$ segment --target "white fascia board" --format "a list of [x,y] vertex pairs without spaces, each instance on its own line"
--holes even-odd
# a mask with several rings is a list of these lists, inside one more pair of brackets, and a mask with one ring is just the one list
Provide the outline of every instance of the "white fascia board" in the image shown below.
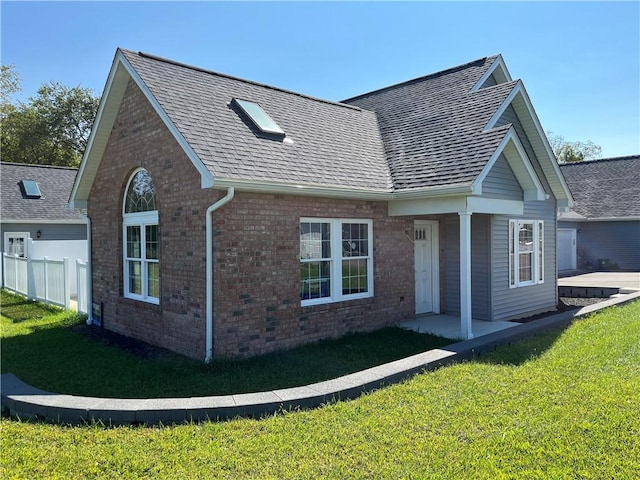
[[522,97],[540,138],[548,157],[549,163],[553,169],[561,185],[568,200],[568,206],[573,206],[573,198],[562,174],[554,153],[550,145],[526,90],[523,84],[521,90]]
[[467,196],[456,196],[454,197],[430,198],[399,200],[391,201],[388,204],[388,216],[404,216],[438,214],[465,212],[467,209]]
[[505,83],[512,81],[511,76],[501,55],[499,55],[492,65],[481,77],[472,88],[471,92],[479,90],[484,83],[495,71],[499,69],[501,73],[505,78]]
[[[96,116],[78,172],[71,192],[69,204],[71,208],[86,208],[89,191],[93,182],[106,145],[106,138],[100,143],[97,138],[109,136],[127,84],[128,76],[124,70],[119,67],[118,52],[113,62],[105,85]],[[88,187],[84,186],[88,182]]]
[[[519,94],[526,108],[525,113],[529,115],[535,128],[544,149],[545,158],[539,158],[540,162],[546,161],[547,165],[550,167],[557,178],[565,198],[569,207],[573,206],[573,198],[562,174],[555,156],[526,90],[522,82],[519,79],[517,84],[502,105],[486,125],[485,129],[492,128],[507,108]],[[548,169],[541,165],[547,176],[548,174]],[[519,113],[516,104],[514,108],[519,115]],[[561,199],[562,197],[556,194],[557,198]]]
[[557,221],[568,222],[584,223],[601,222],[633,222],[640,221],[640,217],[593,217],[589,218],[585,217],[582,218],[558,217]]
[[519,164],[524,168],[518,168],[512,156],[505,155],[509,164],[517,179],[524,193],[524,200],[545,200],[547,197],[543,187],[524,148],[513,127],[510,127],[503,139],[496,149],[494,153],[474,182],[472,186],[474,194],[478,195],[482,195],[482,184],[499,157],[509,145],[513,145],[520,160]]
[[69,225],[86,224],[86,221],[83,219],[52,220],[52,219],[9,219],[3,217],[1,223],[4,224],[44,224],[51,225],[56,224],[65,225]]
[[69,203],[69,208],[74,209],[82,210],[88,208],[88,201],[86,200],[72,199]]
[[510,200],[480,197],[467,197],[467,206],[466,213],[504,214],[502,215],[523,215],[524,211],[524,202],[517,200]]
[[136,83],[170,132],[184,151],[196,169],[200,173],[201,181],[201,188],[209,188],[213,186],[213,176],[201,160],[176,126],[171,120],[168,115],[137,72],[120,51],[119,56],[118,60],[124,66],[131,77]]
[[311,185],[299,185],[283,183],[215,177],[213,188],[223,190],[233,187],[238,191],[320,197],[353,199],[379,201],[385,201],[453,196],[458,195],[468,195],[472,193],[470,186],[449,186],[420,188],[396,192],[348,188],[337,186]]
[[360,189],[349,189],[344,187],[316,185],[301,185],[253,180],[215,177],[214,181],[213,188],[219,190],[225,190],[233,186],[237,191],[306,196],[337,198],[345,198],[367,200],[385,201],[389,200],[392,193]]
[[500,106],[488,121],[483,130],[489,130],[495,127],[495,125],[502,116],[511,103],[518,93],[523,89],[523,85],[519,79],[509,94]]

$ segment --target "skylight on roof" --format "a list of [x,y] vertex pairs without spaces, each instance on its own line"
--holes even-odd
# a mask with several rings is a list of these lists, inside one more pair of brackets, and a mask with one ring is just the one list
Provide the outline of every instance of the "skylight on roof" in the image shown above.
[[19,183],[23,197],[26,198],[41,198],[42,194],[36,181],[32,180],[24,179],[19,182]]
[[261,132],[283,136],[286,134],[273,119],[268,115],[258,103],[234,98],[233,102],[239,106],[242,111],[254,124]]

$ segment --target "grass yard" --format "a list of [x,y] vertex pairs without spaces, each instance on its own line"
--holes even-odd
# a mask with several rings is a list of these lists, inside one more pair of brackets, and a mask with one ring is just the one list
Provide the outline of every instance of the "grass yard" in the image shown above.
[[623,307],[614,307],[579,321],[568,328],[506,346],[479,359],[425,373],[403,383],[380,390],[353,401],[331,404],[317,410],[285,413],[260,420],[241,419],[227,422],[147,428],[141,427],[109,428],[97,425],[70,427],[1,419],[1,478],[178,478],[234,478],[285,479],[290,478],[463,479],[637,479],[640,468],[640,301]]
[[117,348],[106,346],[77,333],[83,326],[83,317],[68,311],[43,306],[3,291],[1,295],[0,322],[2,333],[2,373],[11,372],[27,383],[47,391],[89,396],[138,398],[219,395],[260,391],[304,385],[333,378],[435,348],[450,344],[450,340],[394,328],[371,333],[350,335],[338,340],[321,342],[291,350],[240,361],[216,361],[208,365],[165,351],[154,358],[144,359]]

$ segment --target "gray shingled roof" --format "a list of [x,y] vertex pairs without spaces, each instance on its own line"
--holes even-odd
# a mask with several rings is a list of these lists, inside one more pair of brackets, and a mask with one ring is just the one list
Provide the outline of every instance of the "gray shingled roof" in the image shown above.
[[[611,218],[640,217],[640,155],[620,157],[566,164],[559,166],[574,199],[574,212],[586,218]],[[563,215],[567,219],[572,217]]]
[[[81,217],[77,211],[67,208],[70,194],[77,173],[76,169],[47,166],[21,164],[0,162],[1,200],[1,208],[0,212],[3,222],[8,222],[14,220],[40,220],[65,222],[72,221],[80,221]],[[24,199],[18,182],[24,179],[33,180],[37,182],[42,194],[41,198]]]
[[486,124],[516,85],[515,81],[471,91],[473,87],[498,57],[488,57],[474,62],[343,101],[377,113],[394,186],[397,190],[448,185],[466,185],[472,183],[495,151],[510,125],[484,131]]
[[[198,156],[215,177],[294,184],[332,186],[383,192],[391,192],[391,181],[375,113],[351,106],[316,99],[291,92],[179,64],[147,55],[121,50],[142,80]],[[283,130],[292,143],[264,138],[256,134],[228,104],[234,97],[259,103]]]

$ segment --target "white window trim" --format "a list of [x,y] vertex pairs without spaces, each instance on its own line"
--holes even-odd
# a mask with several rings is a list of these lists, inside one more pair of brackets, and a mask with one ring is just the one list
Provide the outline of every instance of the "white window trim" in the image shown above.
[[[159,304],[159,298],[148,295],[147,263],[159,263],[159,259],[146,259],[146,226],[153,225],[158,225],[158,211],[152,212],[141,212],[129,214],[125,214],[123,218],[123,271],[124,297],[154,304]],[[141,258],[129,258],[127,255],[127,226],[140,226],[141,232]],[[129,260],[139,260],[142,264],[141,275],[142,273],[142,295],[136,294],[129,291]]]
[[[308,306],[340,302],[345,301],[373,297],[374,293],[373,270],[373,222],[369,219],[356,219],[303,217],[299,219],[299,224],[306,223],[326,223],[330,224],[331,237],[331,269],[330,273],[331,277],[331,291],[328,297],[301,300],[301,306]],[[352,258],[366,259],[367,263],[367,292],[361,293],[344,295],[342,292],[342,261],[346,258],[342,256],[342,223],[353,223],[366,224],[368,227],[368,256],[364,257],[347,257]],[[318,261],[318,259],[312,259],[312,261]],[[304,263],[301,258],[300,263]]]
[[[159,263],[159,259],[146,259],[146,226],[159,224],[158,219],[158,210],[140,212],[126,213],[127,192],[131,183],[139,171],[144,170],[143,168],[137,168],[131,175],[127,184],[122,202],[122,212],[123,216],[122,231],[122,236],[123,248],[122,252],[123,268],[123,297],[157,305],[160,303],[160,298],[148,296],[148,275],[146,266],[150,263]],[[127,226],[140,226],[141,230],[141,258],[137,259],[127,257]],[[140,260],[142,264],[141,275],[142,273],[142,295],[130,292],[129,287],[129,260]]]
[[[509,219],[509,249],[508,253],[509,259],[509,288],[515,288],[540,284],[544,283],[544,221],[540,220],[520,219]],[[519,280],[519,262],[520,258],[519,243],[516,232],[519,232],[519,227],[523,224],[531,224],[533,232],[532,273],[532,280],[522,281]]]
[[23,258],[27,258],[29,256],[28,247],[28,241],[30,238],[30,232],[4,232],[4,253],[10,254],[9,251],[9,240],[12,238],[23,238],[24,252]]

